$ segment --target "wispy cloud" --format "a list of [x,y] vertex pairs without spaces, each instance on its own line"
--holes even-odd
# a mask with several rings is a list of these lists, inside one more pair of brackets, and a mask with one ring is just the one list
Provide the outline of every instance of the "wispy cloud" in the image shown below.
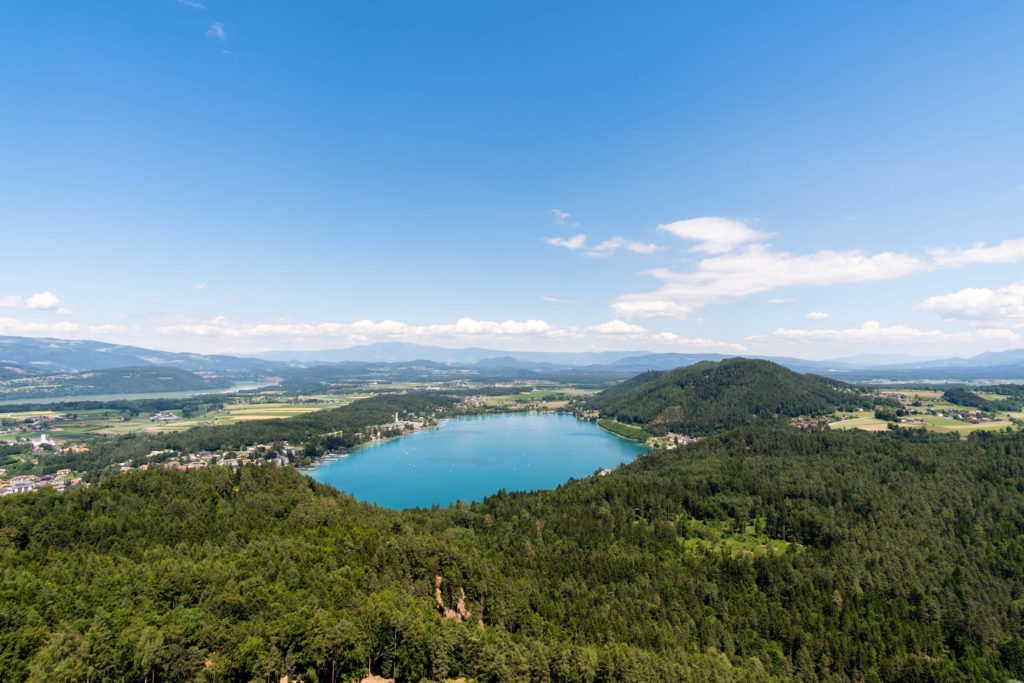
[[560,226],[566,223],[567,219],[571,217],[570,213],[563,211],[559,209],[551,209],[550,211],[555,217],[556,221]]
[[806,316],[807,319],[812,320],[822,320],[827,318],[828,314],[824,312],[812,311],[814,312],[809,312]]
[[205,36],[214,38],[224,41],[226,38],[226,33],[223,24],[219,21],[213,23],[207,31]]
[[992,247],[979,243],[968,249],[927,249],[927,256],[893,252],[871,253],[861,249],[825,250],[804,254],[774,251],[767,243],[746,243],[769,235],[752,230],[738,222],[720,218],[700,218],[659,226],[665,231],[702,242],[692,249],[713,254],[699,261],[693,270],[683,271],[659,268],[645,272],[661,284],[652,291],[619,296],[612,304],[617,318],[634,319],[665,317],[683,319],[698,308],[784,287],[801,286],[816,287],[859,282],[896,279],[910,274],[973,264],[1012,263],[1024,260],[1024,238],[1010,239]]
[[578,299],[557,297],[546,295],[542,295],[540,297],[543,301],[561,303],[576,303]]
[[1016,342],[1020,337],[1011,330],[999,328],[989,328],[963,332],[948,332],[937,330],[922,330],[902,325],[884,326],[876,321],[867,321],[860,328],[836,329],[788,329],[780,328],[768,334],[750,336],[746,340],[754,342],[776,341],[780,340],[804,342],[810,341],[829,342],[916,342],[979,341]]
[[543,238],[545,242],[551,245],[563,247],[574,250],[582,248],[585,246],[586,234],[578,234],[570,238],[552,237]]
[[671,347],[675,350],[684,351],[712,351],[738,353],[744,353],[747,349],[741,344],[729,343],[703,338],[688,338],[669,332],[662,332],[651,335],[651,340],[659,344]]
[[0,297],[0,308],[18,308],[21,304],[21,295],[8,295],[6,296]]
[[205,288],[206,288],[207,284],[205,282],[201,282],[193,285],[192,288],[196,290],[201,290]]
[[838,251],[826,250],[803,255],[771,251],[766,244],[752,244],[737,252],[707,258],[699,262],[695,271],[677,272],[662,267],[645,273],[662,282],[659,288],[649,292],[619,296],[613,303],[613,309],[618,317],[629,319],[663,317],[682,319],[695,310],[707,305],[788,286],[821,286],[870,280],[893,279],[928,268],[929,264],[911,255],[888,252],[872,254],[859,250]]
[[632,252],[642,254],[652,254],[665,248],[654,244],[646,244],[626,239],[620,236],[616,236],[600,243],[587,252],[588,256],[600,258],[607,257],[613,254],[620,249],[626,249]]
[[207,8],[202,3],[197,0],[178,0],[179,3],[195,9],[205,10]]

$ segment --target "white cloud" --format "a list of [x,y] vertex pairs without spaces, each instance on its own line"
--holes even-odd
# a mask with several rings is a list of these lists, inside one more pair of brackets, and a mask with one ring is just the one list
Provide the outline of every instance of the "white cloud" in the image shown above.
[[216,38],[222,41],[226,39],[226,33],[222,23],[218,21],[213,23],[207,31],[205,36]]
[[72,309],[65,307],[61,307],[56,310],[56,314],[63,315],[73,315],[74,311]]
[[570,213],[557,209],[551,209],[550,212],[555,216],[556,222],[560,225],[565,224],[566,220],[571,217]]
[[941,248],[929,249],[928,252],[937,267],[958,268],[964,265],[981,263],[986,264],[1013,263],[1024,259],[1024,238],[1017,238],[1004,241],[995,246],[987,247],[984,242],[980,242],[967,249],[947,249]]
[[681,352],[686,351],[714,351],[730,353],[742,353],[746,351],[746,347],[740,344],[729,343],[703,338],[686,338],[671,332],[661,332],[650,336],[651,340],[659,344],[675,347],[673,350]]
[[930,297],[916,307],[922,310],[937,313],[947,319],[974,320],[1024,320],[1024,282],[1018,282],[995,290],[987,288],[968,288],[944,295]]
[[803,255],[769,251],[768,245],[754,244],[736,252],[700,260],[696,271],[679,273],[661,267],[645,273],[662,282],[661,286],[650,292],[619,296],[612,304],[616,317],[629,319],[659,317],[685,318],[689,313],[703,306],[787,286],[820,286],[863,281],[892,279],[928,268],[928,264],[910,255],[887,252],[872,254],[859,250],[837,251],[825,250]]
[[229,339],[242,346],[257,344],[292,343],[299,341],[310,344],[335,343],[348,345],[387,341],[400,341],[416,343],[462,343],[473,344],[491,341],[534,344],[539,341],[568,342],[598,338],[605,340],[631,340],[630,344],[651,343],[672,347],[674,351],[719,349],[724,352],[743,352],[743,346],[707,339],[690,339],[666,332],[654,334],[642,326],[619,320],[613,320],[589,326],[556,327],[543,320],[507,321],[482,321],[464,318],[450,324],[413,325],[391,320],[376,321],[301,323],[283,321],[271,323],[245,322],[221,316],[210,319],[184,319],[157,329],[164,336],[186,336],[210,339]]
[[442,324],[415,326],[392,320],[377,321],[363,320],[352,323],[325,322],[321,323],[296,323],[288,322],[266,323],[243,323],[220,316],[206,321],[189,321],[161,327],[158,331],[163,334],[183,334],[199,336],[238,337],[317,337],[338,338],[354,341],[362,341],[373,338],[414,340],[427,338],[520,337],[557,337],[566,335],[566,331],[560,330],[541,320],[493,322],[463,318],[452,324]]
[[207,286],[205,282],[201,282],[193,285],[192,288],[196,290],[201,290],[205,288]]
[[93,325],[88,327],[89,334],[96,335],[105,335],[113,333],[120,333],[129,330],[129,328],[124,326],[119,326],[111,324],[104,324],[102,325]]
[[607,257],[611,255],[616,251],[623,248],[635,253],[644,254],[652,254],[664,248],[654,244],[646,244],[626,239],[620,236],[616,236],[600,243],[588,251],[587,255],[593,257]]
[[604,323],[587,327],[584,331],[595,333],[601,335],[621,335],[636,336],[645,335],[648,330],[638,325],[632,324],[619,320],[613,320]]
[[761,342],[782,340],[804,342],[926,342],[971,341],[985,340],[990,341],[1012,342],[1021,338],[1009,329],[995,328],[988,328],[964,332],[946,332],[938,330],[923,330],[901,325],[885,327],[876,321],[867,321],[860,328],[838,329],[788,329],[780,328],[769,334],[749,336],[747,340],[753,342]]
[[771,299],[766,302],[773,305],[779,305],[797,302],[795,298],[775,298]]
[[21,304],[21,295],[8,295],[0,298],[0,308],[18,308]]
[[578,299],[569,298],[557,297],[546,295],[542,295],[540,297],[543,301],[561,303],[576,303]]
[[657,228],[681,238],[701,242],[688,251],[715,254],[728,252],[745,243],[767,239],[772,234],[755,231],[742,222],[720,217],[700,217],[661,225]]
[[70,334],[80,331],[80,326],[76,323],[64,321],[56,323],[49,323],[27,322],[11,318],[0,317],[0,333],[19,335],[28,334]]
[[49,291],[35,294],[29,297],[26,302],[25,308],[30,309],[50,310],[55,309],[59,306],[60,302],[59,298]]
[[807,319],[814,320],[821,320],[827,318],[829,314],[822,312],[812,311],[814,312],[809,312],[806,316]]
[[569,238],[552,237],[544,238],[544,241],[551,245],[563,247],[573,250],[583,248],[585,244],[586,236],[585,234],[578,234]]
[[206,9],[205,5],[197,0],[178,0],[178,2],[184,5],[197,9]]

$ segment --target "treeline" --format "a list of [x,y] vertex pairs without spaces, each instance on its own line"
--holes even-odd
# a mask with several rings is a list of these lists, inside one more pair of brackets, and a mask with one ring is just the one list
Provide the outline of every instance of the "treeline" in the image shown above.
[[[961,441],[912,434],[804,433],[786,428],[743,428],[672,452],[657,452],[604,477],[589,477],[543,493],[500,493],[479,504],[399,512],[367,506],[283,467],[140,472],[106,478],[97,486],[60,495],[45,492],[0,498],[0,545],[5,571],[0,574],[0,667],[6,680],[275,680],[285,675],[309,681],[342,681],[372,673],[406,682],[463,677],[484,681],[794,680],[885,681],[1007,680],[1024,676],[1024,437],[990,434]],[[468,619],[443,619],[434,596],[439,575],[442,606],[453,610],[464,592]],[[764,533],[772,544],[750,543]]]
[[1005,387],[984,387],[985,391],[1007,395],[1005,399],[995,400],[987,399],[964,387],[953,387],[946,390],[941,398],[956,405],[969,406],[988,412],[1005,411],[1015,412],[1020,411],[1024,402],[1024,393],[1019,385],[1009,385]]

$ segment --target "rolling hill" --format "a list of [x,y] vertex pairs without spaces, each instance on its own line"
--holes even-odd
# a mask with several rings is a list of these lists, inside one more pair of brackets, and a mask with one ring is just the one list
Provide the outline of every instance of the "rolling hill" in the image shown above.
[[703,435],[777,417],[818,413],[860,401],[860,396],[852,386],[814,375],[802,375],[769,361],[740,358],[732,358],[717,362],[706,361],[668,371],[649,371],[597,394],[587,402],[587,407],[622,422],[642,425],[650,433],[682,432],[693,435]]
[[78,373],[43,375],[22,375],[11,377],[0,376],[0,394],[3,398],[14,400],[53,397],[58,396],[78,396],[107,394],[218,390],[232,385],[230,381],[220,378],[208,379],[189,371],[174,367],[143,366],[102,369]]

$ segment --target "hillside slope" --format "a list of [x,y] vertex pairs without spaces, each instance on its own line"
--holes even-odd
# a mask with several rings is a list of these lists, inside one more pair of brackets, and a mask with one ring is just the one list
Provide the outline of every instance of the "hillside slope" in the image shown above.
[[668,371],[652,371],[644,373],[593,396],[587,403],[587,407],[624,422],[643,425],[650,433],[680,432],[703,435],[780,416],[793,416],[817,413],[860,402],[859,392],[849,385],[812,375],[802,375],[769,361],[740,358],[733,358],[717,362],[706,361]]

